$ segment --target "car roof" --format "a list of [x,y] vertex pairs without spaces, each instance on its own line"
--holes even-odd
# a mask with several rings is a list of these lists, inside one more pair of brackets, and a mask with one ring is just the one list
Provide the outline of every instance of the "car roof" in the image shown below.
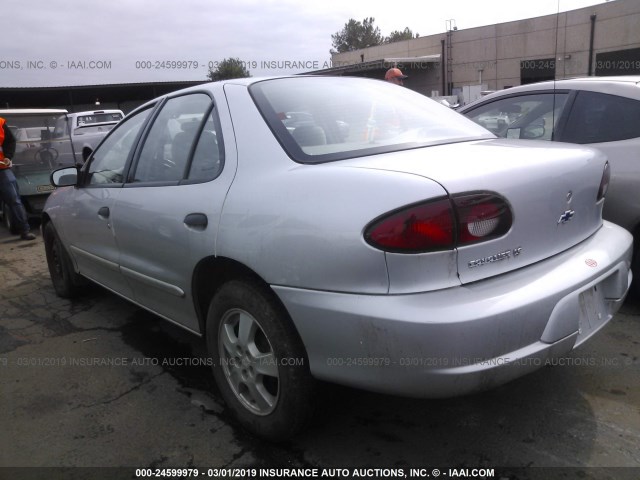
[[[128,114],[127,117],[138,112],[163,99],[182,95],[187,93],[211,91],[222,88],[226,85],[236,85],[249,86],[261,82],[270,80],[290,78],[333,78],[328,76],[314,75],[283,75],[279,76],[270,76],[250,77],[230,79],[221,80],[213,82],[208,82],[185,88],[161,95],[150,100],[139,106]],[[362,77],[339,77],[362,81],[382,81],[374,79]]]
[[630,75],[626,76],[600,76],[580,77],[563,80],[558,81],[569,81],[592,82],[601,82],[605,81],[612,82],[619,82],[640,83],[640,75]]
[[116,109],[106,109],[101,110],[95,110],[78,112],[74,112],[67,114],[70,116],[76,116],[91,115],[107,113],[107,114],[112,113],[124,113],[120,110]]
[[0,109],[0,117],[4,114],[68,114],[68,111],[64,109]]
[[523,87],[534,89],[541,87],[548,87],[553,85],[557,88],[576,88],[573,86],[598,85],[618,84],[639,86],[640,82],[640,76],[611,76],[609,77],[581,77],[566,79],[545,81],[514,87],[519,89]]
[[487,101],[519,93],[555,89],[560,90],[567,89],[586,90],[632,97],[640,100],[640,75],[630,75],[628,76],[582,77],[567,79],[553,81],[553,80],[511,87],[503,90],[497,91],[476,100],[457,110],[463,112]]

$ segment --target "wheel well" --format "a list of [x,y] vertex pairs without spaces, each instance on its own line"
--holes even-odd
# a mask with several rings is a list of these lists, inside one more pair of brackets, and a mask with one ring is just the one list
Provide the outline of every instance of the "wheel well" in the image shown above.
[[633,234],[634,240],[640,240],[640,224],[638,224],[631,233]]
[[633,237],[634,242],[633,251],[634,262],[639,262],[638,257],[640,254],[640,224],[635,227],[635,229],[631,232]]
[[42,235],[44,235],[44,231],[47,225],[52,221],[48,214],[44,212],[43,211],[40,221],[40,231]]
[[269,291],[282,306],[286,310],[279,298],[270,287],[268,283],[252,270],[237,261],[223,257],[209,257],[200,261],[194,270],[192,281],[192,289],[195,309],[197,314],[201,334],[205,334],[206,319],[210,303],[216,293],[222,285],[231,280],[245,279],[254,283]]

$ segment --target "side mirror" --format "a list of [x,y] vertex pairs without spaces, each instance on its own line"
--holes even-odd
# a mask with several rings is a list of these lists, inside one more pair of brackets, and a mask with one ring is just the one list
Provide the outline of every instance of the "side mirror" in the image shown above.
[[56,170],[51,173],[50,180],[51,184],[56,187],[73,186],[77,185],[78,175],[78,171],[76,167],[67,167]]
[[524,127],[511,128],[507,129],[506,134],[506,138],[525,139],[540,139],[546,134],[546,130],[544,122],[539,122],[530,124]]
[[544,136],[545,132],[546,132],[545,127],[544,121],[541,122],[537,122],[524,127],[520,138],[527,139],[538,139]]

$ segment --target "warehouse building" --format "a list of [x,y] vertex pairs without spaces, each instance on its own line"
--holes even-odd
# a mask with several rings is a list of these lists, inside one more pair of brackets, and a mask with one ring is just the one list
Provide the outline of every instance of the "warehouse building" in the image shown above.
[[621,75],[640,74],[640,0],[616,0],[593,6],[557,14],[468,29],[458,29],[454,19],[446,20],[444,33],[332,55],[332,68],[312,72],[321,75],[345,75],[383,78],[386,70],[397,65],[409,77],[403,84],[407,87],[433,97],[453,95],[462,103],[468,103],[485,92],[538,81],[595,75]]
[[197,81],[158,82],[73,86],[47,87],[8,87],[0,88],[0,109],[11,108],[61,108],[73,112],[101,109],[119,109],[127,113],[149,100],[174,91],[203,83],[207,80]]

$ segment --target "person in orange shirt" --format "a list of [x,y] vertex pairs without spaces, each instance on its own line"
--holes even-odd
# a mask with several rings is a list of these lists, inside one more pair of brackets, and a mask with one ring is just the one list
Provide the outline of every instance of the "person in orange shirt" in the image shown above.
[[21,201],[16,178],[11,169],[12,165],[11,159],[15,153],[16,141],[4,118],[0,117],[0,199],[3,205],[3,215],[11,215],[12,220],[15,222],[20,232],[20,238],[23,240],[33,240],[36,238],[34,234],[30,233],[30,228],[24,206]]
[[[403,128],[401,117],[396,108],[392,105],[381,106],[375,102],[371,108],[364,137],[368,142],[373,143],[390,138],[402,132]],[[403,74],[399,68],[394,67],[387,70],[385,77],[385,81],[398,85],[403,86],[403,80],[409,76]]]

